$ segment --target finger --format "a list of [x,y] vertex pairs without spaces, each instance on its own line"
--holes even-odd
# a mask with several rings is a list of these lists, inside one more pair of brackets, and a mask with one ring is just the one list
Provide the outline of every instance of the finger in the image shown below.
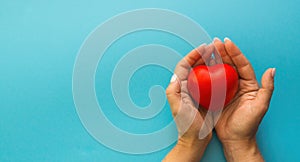
[[176,116],[178,112],[180,106],[181,98],[181,94],[180,81],[178,77],[174,74],[171,79],[170,83],[166,90],[166,94],[173,116]]
[[230,57],[227,53],[227,51],[226,51],[224,43],[218,38],[214,38],[215,51],[216,54],[221,56],[223,63],[230,64],[230,65],[234,65],[233,62]]
[[187,79],[190,68],[195,65],[196,62],[201,61],[203,62],[202,57],[203,54],[205,50],[205,46],[206,46],[205,44],[200,46],[199,47],[194,49],[188,54],[180,61],[178,63],[175,68],[174,72],[180,80],[185,80]]
[[194,65],[195,66],[200,65],[204,65],[202,64],[209,65],[211,61],[212,60],[213,60],[211,57],[214,51],[214,45],[212,44],[210,44],[206,46],[205,45],[204,50],[202,54],[202,58],[197,61]]
[[261,81],[262,86],[259,90],[257,94],[256,101],[258,107],[260,107],[263,112],[266,112],[269,106],[269,105],[272,95],[274,88],[274,84],[275,68],[269,68],[263,75]]
[[236,67],[239,74],[240,78],[249,81],[255,81],[256,83],[256,79],[254,71],[250,63],[247,59],[242,53],[239,49],[230,39],[226,38],[225,39],[225,48],[228,54],[231,58],[233,62],[233,63]]

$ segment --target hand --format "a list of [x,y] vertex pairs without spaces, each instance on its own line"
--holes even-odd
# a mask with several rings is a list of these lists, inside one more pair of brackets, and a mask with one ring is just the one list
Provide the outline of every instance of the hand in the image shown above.
[[215,128],[217,135],[223,145],[226,158],[229,161],[264,161],[257,147],[255,136],[260,123],[268,109],[274,86],[274,81],[275,69],[273,68],[266,70],[262,77],[261,83],[262,87],[260,87],[256,79],[254,71],[250,63],[234,43],[230,40],[225,38],[225,43],[222,43],[219,39],[215,39],[214,42],[215,46],[222,58],[223,62],[235,66],[239,76],[239,89],[237,94],[233,101],[225,108],[216,125]]
[[[213,128],[213,119],[208,114],[205,119],[206,113],[202,108],[198,109],[198,106],[195,105],[192,99],[189,94],[187,87],[187,80],[189,72],[192,67],[200,64],[204,64],[205,60],[209,60],[214,49],[213,44],[207,46],[203,45],[193,50],[187,55],[178,63],[176,67],[170,83],[166,91],[167,98],[171,108],[172,114],[176,123],[179,135],[177,144],[165,158],[164,161],[169,161],[173,162],[180,161],[200,161],[203,154],[207,145],[211,139],[212,135],[211,131]],[[204,137],[201,140],[201,135]],[[203,124],[203,129],[201,130]]]

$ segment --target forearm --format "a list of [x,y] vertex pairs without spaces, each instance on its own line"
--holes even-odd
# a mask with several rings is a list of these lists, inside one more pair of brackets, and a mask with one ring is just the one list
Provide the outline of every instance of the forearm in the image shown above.
[[235,142],[230,141],[222,142],[225,156],[228,162],[263,162],[264,160],[260,152],[257,144],[255,140],[252,140],[248,141],[233,141]]
[[201,159],[203,155],[208,144],[208,142],[199,141],[195,141],[191,143],[187,143],[180,140],[179,139],[177,143],[174,147],[166,156],[163,160],[165,162],[199,162]]

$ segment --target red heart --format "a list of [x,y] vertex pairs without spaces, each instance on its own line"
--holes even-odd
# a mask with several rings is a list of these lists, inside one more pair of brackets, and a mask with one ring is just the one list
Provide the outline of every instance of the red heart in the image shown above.
[[187,86],[190,94],[195,101],[200,105],[204,107],[205,109],[215,111],[222,109],[226,105],[233,99],[238,89],[238,75],[235,69],[231,66],[227,64],[217,64],[212,66],[200,65],[193,68],[189,73]]

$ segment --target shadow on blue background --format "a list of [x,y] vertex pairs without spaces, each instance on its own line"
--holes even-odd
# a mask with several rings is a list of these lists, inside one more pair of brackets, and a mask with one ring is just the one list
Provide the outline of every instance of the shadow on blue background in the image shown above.
[[[212,1],[170,2],[153,1],[149,2],[133,1],[128,2],[122,1],[33,1],[11,1],[5,0],[0,2],[0,161],[160,161],[172,146],[158,152],[144,155],[130,155],[113,151],[96,142],[84,129],[76,113],[72,97],[72,75],[73,65],[78,51],[85,38],[96,26],[115,15],[133,9],[154,7],[169,9],[183,14],[197,21],[212,37],[217,36],[221,38],[228,36],[239,46],[252,63],[259,80],[267,67],[277,67],[276,87],[270,108],[261,125],[257,136],[260,148],[266,161],[300,161],[298,152],[300,141],[300,131],[298,130],[300,121],[299,98],[298,92],[300,79],[299,50],[300,2],[295,0],[287,1],[236,1],[232,0],[221,2]],[[143,78],[144,82],[142,88],[131,89],[132,98],[139,105],[147,105],[148,101],[147,95],[149,87],[154,84],[159,84],[166,87],[172,73],[158,67],[146,67],[137,72],[132,79],[133,84],[139,82],[138,78]],[[139,132],[157,130],[172,120],[169,110],[164,110],[156,121],[146,123],[147,129],[141,124],[135,129],[130,125],[134,121],[120,122],[119,117],[108,108],[110,102],[106,102],[107,107],[104,111],[110,115],[111,119],[116,125],[129,131],[135,131]],[[155,40],[155,34],[146,38],[138,34],[133,38],[123,38],[133,40],[126,43],[122,47],[141,45],[136,42],[154,43],[152,41],[159,41],[177,49],[183,55],[191,49],[187,45],[178,46],[176,39]],[[220,143],[215,136],[205,153],[203,161],[225,161]],[[111,56],[108,52],[103,66],[112,67],[108,62],[117,56]],[[97,76],[99,84],[95,86],[100,97],[104,87],[105,88]],[[158,76],[151,78],[143,73],[152,73]]]

